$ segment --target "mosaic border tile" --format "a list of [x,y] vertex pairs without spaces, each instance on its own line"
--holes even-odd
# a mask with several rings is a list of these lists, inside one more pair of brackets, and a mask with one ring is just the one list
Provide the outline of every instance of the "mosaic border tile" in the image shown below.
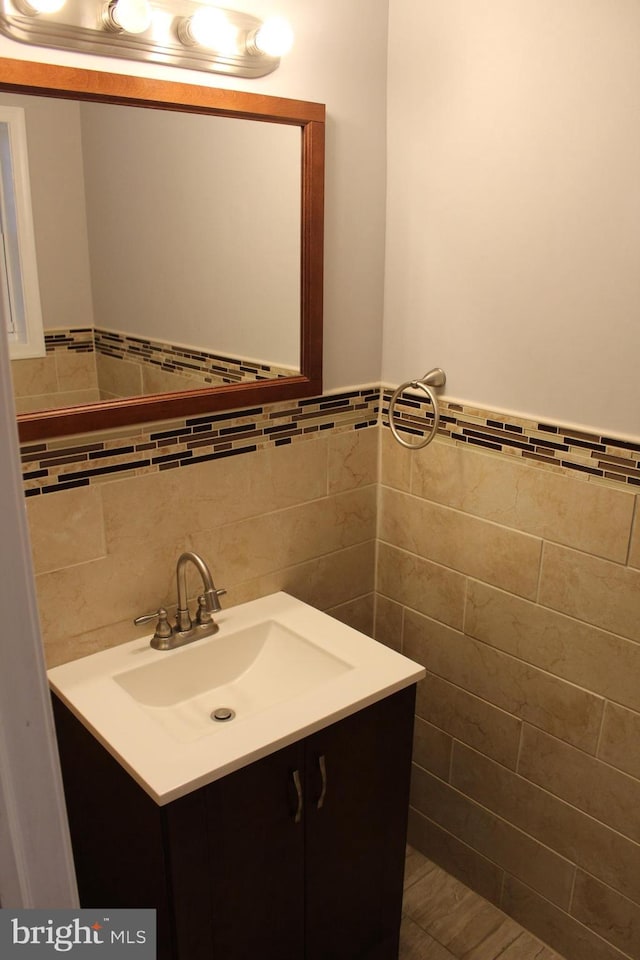
[[206,384],[278,379],[294,375],[298,372],[289,368],[236,358],[161,341],[126,334],[105,328],[57,328],[45,333],[45,347],[48,354],[60,349],[82,352],[95,352],[117,359],[150,364],[167,372],[190,377]]
[[214,414],[165,423],[151,424],[81,437],[26,444],[21,449],[25,495],[31,497],[122,477],[177,468],[251,452],[267,445],[279,446],[302,440],[315,433],[327,430],[345,431],[374,426],[378,424],[380,392],[378,387],[367,387],[338,394]]
[[[438,437],[463,445],[475,446],[504,455],[515,456],[532,465],[567,473],[578,473],[591,480],[640,487],[640,443],[590,433],[580,429],[491,412],[469,405],[441,400],[440,405],[440,419]],[[433,417],[430,400],[405,392],[399,399],[395,407],[397,429],[410,436],[423,437],[431,428]],[[383,387],[381,405],[382,424],[388,427],[388,409],[393,390]]]
[[166,372],[189,377],[207,384],[216,383],[231,383],[287,377],[297,372],[281,367],[240,359],[161,341],[130,335],[104,328],[95,328],[95,348],[98,353],[116,359],[149,364]]
[[[381,424],[388,429],[388,405],[393,390],[373,385],[315,397],[161,423],[23,445],[22,456],[25,495],[31,497],[118,478],[178,468],[217,459],[249,453],[267,445],[278,446],[300,441],[318,432],[356,430]],[[600,436],[573,428],[486,411],[471,405],[442,401],[438,437],[445,442],[476,447],[498,455],[515,456],[531,466],[581,477],[585,480],[630,488],[640,487],[640,444],[607,436]],[[399,430],[409,437],[422,437],[433,423],[428,399],[405,393],[395,406]]]

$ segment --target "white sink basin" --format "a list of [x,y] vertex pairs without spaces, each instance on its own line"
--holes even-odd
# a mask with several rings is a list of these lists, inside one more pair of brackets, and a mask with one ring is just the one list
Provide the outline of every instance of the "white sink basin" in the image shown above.
[[[49,670],[49,682],[55,693],[158,804],[165,804],[367,706],[419,680],[426,673],[422,667],[325,614],[282,592],[222,611],[216,618],[220,628],[217,634],[176,650],[160,652],[150,647],[148,638],[129,642]],[[231,710],[234,718],[218,723],[210,715],[219,707]]]
[[220,632],[207,640],[197,642],[182,650],[179,657],[163,659],[114,675],[113,679],[173,736],[184,741],[210,734],[212,726],[221,731],[221,724],[210,716],[216,709],[226,708],[233,712],[237,721],[276,704],[300,696],[353,668],[350,664],[318,646],[273,619],[232,633]]

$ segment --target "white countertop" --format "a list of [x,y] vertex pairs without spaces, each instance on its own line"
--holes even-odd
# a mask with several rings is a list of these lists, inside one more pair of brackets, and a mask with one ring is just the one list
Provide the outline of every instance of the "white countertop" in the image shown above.
[[[47,674],[53,691],[158,804],[165,804],[339,720],[423,678],[424,668],[333,618],[282,592],[224,610],[215,616],[220,629],[216,635],[175,650],[160,653],[149,646],[149,637],[133,641],[51,669]],[[174,721],[175,711],[171,706],[143,705],[115,678],[132,670],[167,662],[178,671],[187,661],[177,660],[195,649],[222,641],[230,646],[234,634],[271,621],[317,647],[345,666],[339,674],[317,677],[304,689],[297,683],[283,684],[281,676],[279,698],[244,717],[240,709],[234,720],[220,724],[208,719],[191,729]],[[210,710],[221,704],[213,702],[206,705]],[[190,710],[190,700],[183,707]]]

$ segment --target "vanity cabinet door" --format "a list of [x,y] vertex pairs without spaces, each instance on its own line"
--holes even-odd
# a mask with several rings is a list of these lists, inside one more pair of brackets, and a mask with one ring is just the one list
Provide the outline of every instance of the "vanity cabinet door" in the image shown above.
[[[302,815],[302,786],[304,753],[301,743],[283,749],[211,785],[206,792],[208,819],[212,827],[210,844],[212,862],[210,879],[214,930],[215,957],[221,960],[288,960],[299,960],[304,954],[304,823]],[[242,938],[242,948],[238,949],[238,933]]]
[[305,847],[307,892],[305,906],[306,960],[395,960],[398,955],[398,940],[401,915],[415,693],[414,686],[391,696],[315,734],[306,740],[306,820]]

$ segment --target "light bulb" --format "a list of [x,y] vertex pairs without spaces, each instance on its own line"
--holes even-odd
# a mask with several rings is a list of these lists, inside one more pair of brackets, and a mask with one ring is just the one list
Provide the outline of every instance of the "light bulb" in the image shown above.
[[188,21],[188,33],[194,42],[200,45],[214,49],[222,53],[237,53],[237,40],[238,30],[227,19],[221,10],[209,7],[200,7]]
[[111,16],[115,24],[126,32],[134,34],[142,33],[151,25],[152,13],[148,0],[117,0],[117,3],[111,5]]
[[293,30],[287,20],[281,17],[274,17],[265,21],[255,34],[254,43],[256,48],[261,52],[272,57],[279,57],[289,52],[293,44],[294,38]]
[[27,0],[27,7],[32,9],[36,13],[54,13],[58,11],[63,7],[66,0]]

